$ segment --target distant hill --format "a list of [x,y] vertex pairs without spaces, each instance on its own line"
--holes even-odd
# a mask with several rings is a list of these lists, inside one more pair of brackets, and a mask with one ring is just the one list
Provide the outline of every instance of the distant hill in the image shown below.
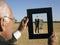
[[[53,21],[53,23],[60,23],[60,21]],[[44,23],[47,23],[45,20]]]
[[[53,21],[53,23],[60,23],[60,21]],[[44,23],[47,23],[47,21],[44,21]]]
[[[60,23],[60,21],[53,21],[53,23]],[[47,21],[44,21],[44,23],[47,23]],[[21,22],[17,22],[15,23],[19,23]]]
[[52,21],[55,23],[60,23],[60,21]]

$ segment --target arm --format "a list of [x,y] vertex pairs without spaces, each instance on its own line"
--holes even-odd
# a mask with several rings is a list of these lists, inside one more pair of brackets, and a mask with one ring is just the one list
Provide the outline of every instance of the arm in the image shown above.
[[18,28],[18,30],[17,30],[13,33],[14,37],[18,40],[18,38],[22,37],[21,36],[21,32],[26,29],[27,24],[29,20],[27,17],[24,17],[20,24]]

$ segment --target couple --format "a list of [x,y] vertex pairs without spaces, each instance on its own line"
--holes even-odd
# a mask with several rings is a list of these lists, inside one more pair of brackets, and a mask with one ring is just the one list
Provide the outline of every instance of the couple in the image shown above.
[[36,16],[35,23],[35,32],[37,32],[37,30],[39,34],[39,31],[41,29],[43,29],[43,21],[42,16],[39,20],[38,16]]

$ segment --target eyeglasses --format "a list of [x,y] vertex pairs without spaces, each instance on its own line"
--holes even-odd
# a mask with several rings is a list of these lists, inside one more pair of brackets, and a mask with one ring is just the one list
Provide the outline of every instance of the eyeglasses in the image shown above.
[[7,17],[9,16],[4,16],[4,18],[8,18],[13,21],[15,22],[16,20],[13,18]]

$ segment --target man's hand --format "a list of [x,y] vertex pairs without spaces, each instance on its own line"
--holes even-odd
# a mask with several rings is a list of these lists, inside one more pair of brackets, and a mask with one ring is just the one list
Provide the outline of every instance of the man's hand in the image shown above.
[[29,20],[27,17],[24,17],[21,22],[19,26],[18,30],[21,31],[25,29],[26,29],[27,24]]
[[49,42],[48,40],[48,45],[57,45],[58,43],[58,39],[56,33],[53,33],[49,39],[48,38]]

